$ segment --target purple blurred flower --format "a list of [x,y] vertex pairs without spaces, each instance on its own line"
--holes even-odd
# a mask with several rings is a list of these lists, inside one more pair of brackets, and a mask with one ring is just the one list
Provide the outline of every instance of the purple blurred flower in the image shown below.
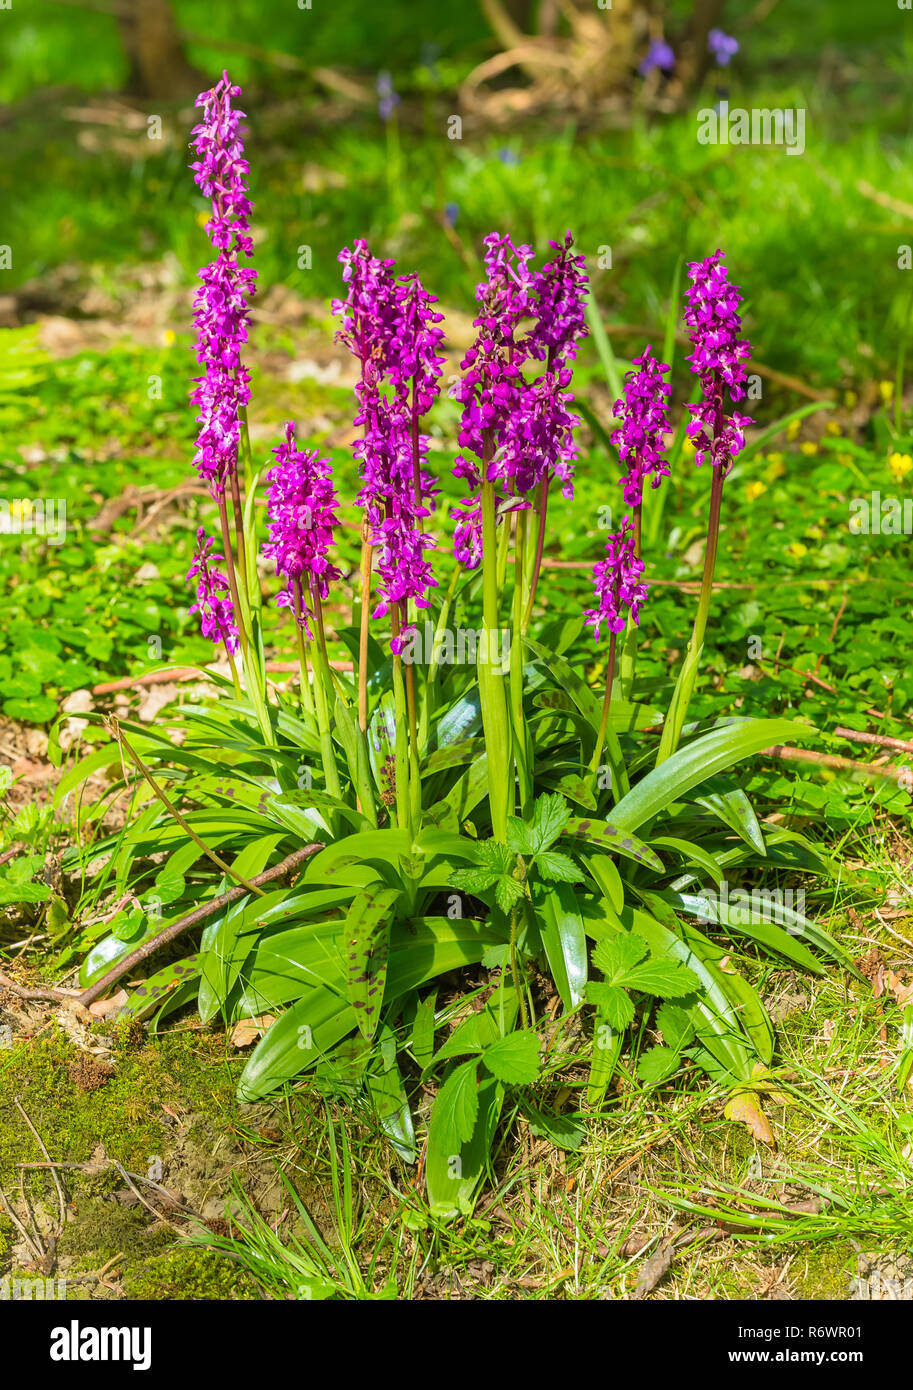
[[646,55],[638,67],[642,76],[646,76],[651,71],[658,68],[667,72],[672,71],[675,66],[675,56],[673,50],[665,40],[657,39],[652,42]]
[[224,556],[213,552],[214,540],[205,534],[205,529],[201,526],[197,533],[197,549],[193,563],[186,577],[187,581],[197,579],[197,600],[188,612],[199,613],[202,635],[215,643],[222,642],[231,656],[238,650],[239,642],[227,577],[214,566],[224,562]]
[[452,201],[445,204],[444,213],[444,219],[447,225],[454,228],[459,214],[459,205]]
[[232,108],[231,99],[241,94],[224,73],[218,85],[197,97],[196,104],[203,107],[203,120],[194,130],[193,145],[199,157],[192,166],[197,187],[212,200],[212,216],[205,229],[218,253],[213,263],[198,272],[202,284],[194,296],[194,322],[198,333],[194,353],[205,375],[196,379],[191,399],[198,408],[197,421],[200,425],[194,464],[214,496],[222,492],[236,469],[240,435],[240,413],[250,399],[249,376],[241,361],[241,349],[247,340],[250,305],[258,272],[238,266],[238,254],[252,254],[249,220],[251,209],[246,182],[248,170],[237,125],[244,113]]
[[638,624],[639,610],[647,595],[647,585],[638,582],[645,566],[634,554],[635,534],[630,518],[625,516],[620,530],[609,537],[606,546],[607,558],[594,564],[594,584],[598,607],[585,612],[586,621],[593,626],[595,639],[599,640],[601,623],[606,623],[610,632],[617,634],[624,630],[626,623],[623,610],[628,610],[634,623]]
[[669,477],[669,468],[664,456],[664,434],[669,431],[668,406],[671,389],[662,376],[669,368],[652,357],[652,349],[649,345],[640,359],[634,359],[634,366],[640,370],[629,372],[625,378],[623,399],[615,402],[612,414],[623,422],[610,438],[618,448],[621,462],[628,465],[628,473],[622,481],[626,505],[633,506],[641,505],[645,479],[652,476],[652,487],[658,487],[662,477]]
[[715,58],[718,66],[728,66],[732,58],[739,50],[739,43],[736,38],[726,35],[720,28],[712,28],[708,35],[708,48]]
[[378,96],[378,110],[383,121],[389,121],[401,99],[394,89],[392,77],[388,71],[381,71],[378,75],[376,82],[376,89]]
[[503,147],[497,151],[497,157],[502,164],[506,166],[518,166],[521,162],[521,156],[508,147]]
[[328,561],[327,555],[338,520],[335,511],[337,499],[331,476],[331,462],[319,457],[316,450],[301,450],[296,445],[294,424],[286,422],[285,441],[272,450],[278,462],[265,476],[270,485],[268,500],[269,538],[263,549],[264,557],[275,561],[276,571],[287,583],[276,601],[295,612],[295,582],[299,583],[301,594],[300,624],[311,637],[308,621],[314,615],[309,603],[312,579],[321,599],[328,597],[330,582],[340,577],[340,571]]
[[691,283],[686,293],[685,322],[689,329],[694,351],[687,359],[700,379],[704,395],[703,401],[687,407],[693,418],[687,429],[688,437],[697,445],[696,462],[700,465],[708,456],[712,465],[722,467],[725,475],[732,466],[732,459],[744,445],[744,428],[752,422],[751,418],[735,412],[727,417],[724,404],[724,391],[734,404],[745,396],[746,375],[743,363],[751,356],[750,343],[740,336],[742,325],[737,308],[743,298],[737,287],[729,281],[721,249],[702,261],[688,264]]

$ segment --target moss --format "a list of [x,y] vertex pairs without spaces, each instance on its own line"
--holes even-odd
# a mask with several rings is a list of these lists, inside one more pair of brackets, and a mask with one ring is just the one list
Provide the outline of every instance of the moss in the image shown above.
[[178,1247],[147,1259],[142,1268],[127,1275],[122,1282],[127,1299],[183,1300],[212,1300],[251,1301],[260,1297],[253,1280],[231,1260],[211,1251]]
[[[38,1159],[35,1142],[14,1105],[17,1096],[37,1126],[51,1156],[73,1164],[89,1160],[97,1146],[132,1170],[146,1172],[150,1155],[161,1152],[167,1143],[168,1106],[173,1111],[206,1115],[224,1123],[235,1114],[233,1067],[224,1060],[224,1039],[195,1032],[171,1033],[139,1049],[119,1047],[113,1073],[99,1089],[87,1090],[79,1083],[79,1068],[87,1057],[61,1031],[13,1047],[0,1068],[0,1181],[16,1176],[16,1163]],[[68,1184],[71,1194],[104,1190],[112,1184],[70,1170]]]
[[126,1207],[114,1200],[88,1198],[81,1201],[76,1217],[66,1225],[58,1243],[58,1254],[74,1257],[74,1268],[94,1269],[121,1254],[127,1262],[144,1261],[148,1254],[174,1238],[168,1227],[155,1223],[150,1213],[143,1207]]
[[856,1252],[851,1242],[842,1240],[805,1246],[791,1268],[791,1277],[799,1297],[811,1300],[846,1300],[848,1296],[849,1282],[856,1269]]

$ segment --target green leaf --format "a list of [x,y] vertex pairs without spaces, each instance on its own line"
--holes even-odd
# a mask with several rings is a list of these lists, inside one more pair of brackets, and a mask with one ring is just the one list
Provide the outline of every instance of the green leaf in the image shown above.
[[820,737],[817,731],[806,725],[783,719],[745,719],[722,725],[677,751],[638,782],[613,808],[612,821],[618,832],[632,832],[680,799],[692,788],[727,767],[772,745],[793,741],[808,741]]
[[529,1085],[536,1081],[540,1072],[540,1044],[537,1035],[531,1031],[525,1030],[510,1034],[487,1047],[482,1055],[483,1064],[501,1082],[508,1085]]
[[464,1143],[468,1142],[472,1137],[478,1112],[478,1063],[474,1058],[456,1066],[446,1078],[436,1096],[429,1133],[429,1140],[438,1152],[450,1156],[456,1155]]
[[538,886],[533,891],[533,901],[542,939],[552,976],[566,1010],[571,1011],[583,1000],[588,971],[586,936],[583,922],[579,912],[576,892],[566,884],[562,883],[550,888]]
[[564,830],[569,818],[569,810],[564,797],[556,793],[546,793],[538,797],[534,807],[533,826],[537,841],[536,846],[537,851],[547,850]]
[[537,853],[535,857],[536,868],[543,877],[554,882],[576,883],[582,881],[583,876],[578,866],[569,856],[554,850],[542,850]]
[[637,1067],[637,1075],[645,1084],[654,1085],[666,1079],[674,1073],[680,1064],[681,1053],[665,1046],[654,1046],[641,1055]]
[[634,1005],[626,991],[622,987],[598,981],[590,981],[587,986],[587,1001],[597,1006],[600,1018],[604,1019],[613,1030],[622,1030],[628,1027],[634,1018]]
[[665,866],[654,851],[629,830],[618,825],[613,813],[613,822],[584,818],[570,818],[563,832],[565,836],[584,840],[606,850],[612,850],[639,863],[645,864],[658,872],[663,872]]
[[378,1027],[386,980],[392,910],[399,897],[397,889],[369,889],[356,898],[344,923],[344,948],[346,963],[346,985],[349,1001],[356,1013],[359,1028],[366,1041],[372,1041]]
[[535,1138],[546,1138],[558,1147],[574,1153],[580,1149],[586,1136],[586,1131],[582,1125],[568,1116],[553,1115],[543,1111],[525,1102],[521,1104],[522,1113],[528,1118],[531,1132]]
[[495,897],[498,905],[506,914],[525,894],[524,885],[512,877],[506,876],[498,879],[495,888]]

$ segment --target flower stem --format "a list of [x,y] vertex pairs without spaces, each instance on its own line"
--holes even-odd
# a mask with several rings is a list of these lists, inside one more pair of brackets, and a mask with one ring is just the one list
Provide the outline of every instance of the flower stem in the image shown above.
[[718,545],[724,475],[722,467],[714,464],[713,468],[707,540],[701,589],[693,630],[666,720],[656,762],[657,767],[677,750],[687,715],[688,707],[696,685],[700,656],[704,642],[712,596],[714,572]]
[[514,904],[511,913],[509,954],[512,975],[520,1013],[521,1027],[528,1028],[528,1019],[517,950],[518,932],[518,905]]
[[293,582],[294,614],[296,622],[296,633],[300,678],[300,686],[302,707],[311,718],[316,718],[314,699],[309,676],[304,637],[302,618],[303,605],[300,580],[296,578]]
[[538,585],[542,562],[545,538],[549,479],[547,473],[542,479],[539,485],[536,503],[537,527],[535,554],[527,601],[522,623],[522,633],[527,633],[531,621],[533,608]]
[[312,576],[311,587],[311,600],[317,628],[317,640],[314,646],[316,677],[314,691],[316,714],[326,788],[329,794],[338,799],[342,796],[330,725],[328,693],[332,688],[327,658],[320,595]]
[[515,553],[515,576],[513,600],[510,663],[510,697],[514,755],[517,773],[520,814],[526,816],[532,793],[530,765],[530,749],[523,709],[523,676],[524,672],[522,616],[523,612],[524,577],[526,564],[527,516],[525,511],[519,511],[516,520]]
[[367,514],[362,524],[361,583],[361,599],[359,645],[358,696],[358,716],[359,726],[364,734],[367,730],[367,702],[368,650],[371,576],[373,548],[370,542],[370,533]]
[[613,632],[610,639],[606,673],[605,692],[599,729],[596,744],[590,766],[591,771],[595,773],[598,769],[605,741],[609,718],[612,692],[615,674],[617,634]]
[[[498,648],[497,638],[499,621],[498,557],[496,527],[496,502],[493,484],[486,480],[481,485],[483,591],[483,649],[479,654],[478,664],[480,701],[488,762],[489,804],[494,838],[501,843],[506,842],[507,817],[512,799],[510,783],[512,777],[511,732],[500,662],[492,659]],[[486,443],[486,453],[493,452],[493,440]],[[482,467],[487,470],[487,458]]]

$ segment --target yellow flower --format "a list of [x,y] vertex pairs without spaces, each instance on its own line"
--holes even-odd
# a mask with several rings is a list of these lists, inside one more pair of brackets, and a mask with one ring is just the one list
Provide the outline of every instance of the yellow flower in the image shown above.
[[793,541],[786,549],[786,553],[792,558],[799,560],[803,558],[808,552],[808,547],[798,541]]
[[786,429],[786,438],[791,441],[797,438],[802,422],[796,419],[789,423]]
[[690,438],[686,438],[683,443],[682,448],[682,452],[687,456],[693,456],[696,452],[696,447],[694,443]]
[[13,519],[18,520],[23,520],[30,515],[33,509],[31,501],[26,498],[21,499],[14,499],[10,505],[10,512]]
[[908,454],[902,454],[895,452],[889,457],[888,464],[893,477],[900,482],[913,468],[913,458]]
[[858,396],[856,392],[851,390],[846,390],[844,398],[846,407],[850,409],[854,408],[858,402]]
[[885,380],[879,383],[879,392],[886,405],[892,400],[894,392],[894,382]]
[[812,441],[804,441],[800,446],[802,454],[811,455],[818,454],[819,448],[818,444]]
[[805,533],[804,533],[807,538],[815,540],[821,540],[825,534],[819,526],[812,525],[806,529]]
[[211,213],[206,210],[199,210],[196,216],[196,221],[198,226],[205,229],[210,221]]
[[840,437],[842,432],[840,424],[834,420],[828,420],[826,427],[826,432],[831,435],[836,437]]
[[771,453],[768,458],[768,466],[765,471],[764,476],[766,481],[770,483],[783,476],[786,472],[785,460],[783,455],[779,453]]
[[747,499],[752,502],[762,495],[767,489],[765,484],[759,480],[754,480],[747,485],[745,490]]
[[172,347],[176,340],[176,333],[171,329],[164,329],[162,336],[162,345],[165,347]]

